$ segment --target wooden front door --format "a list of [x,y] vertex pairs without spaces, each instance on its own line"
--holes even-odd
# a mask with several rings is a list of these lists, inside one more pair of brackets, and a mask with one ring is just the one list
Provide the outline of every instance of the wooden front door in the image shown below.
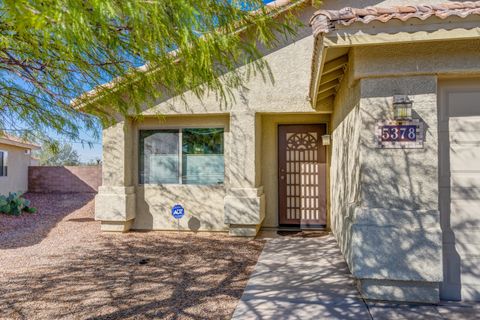
[[326,133],[326,125],[318,124],[311,125],[279,125],[278,132],[278,153],[279,217],[279,225],[322,226],[326,226],[326,152],[320,137]]

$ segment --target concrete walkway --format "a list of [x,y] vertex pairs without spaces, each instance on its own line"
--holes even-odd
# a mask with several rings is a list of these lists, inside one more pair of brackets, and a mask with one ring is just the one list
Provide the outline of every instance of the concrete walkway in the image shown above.
[[421,305],[369,302],[364,301],[356,289],[353,279],[333,237],[329,234],[318,237],[307,238],[297,237],[274,237],[268,240],[266,244],[232,318],[238,320],[249,319],[353,319],[357,320],[368,319],[386,319],[390,320],[405,319],[480,319],[480,304],[454,303],[442,303],[438,306],[432,305]]
[[321,237],[307,238],[286,237],[270,239],[266,244],[232,318],[233,319],[340,319],[371,319],[368,308],[356,289],[352,278],[335,240],[330,234]]

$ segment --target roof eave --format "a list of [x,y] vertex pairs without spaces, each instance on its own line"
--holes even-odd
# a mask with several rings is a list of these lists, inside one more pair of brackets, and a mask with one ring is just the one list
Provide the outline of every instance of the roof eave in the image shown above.
[[25,142],[14,141],[7,138],[4,138],[0,137],[0,144],[3,144],[17,147],[26,149],[37,150],[41,149],[41,147],[37,145]]
[[[433,16],[428,19],[411,21],[407,24],[391,26],[391,24],[385,23],[377,24],[373,23],[367,24],[360,22],[353,23],[346,26],[342,25],[335,27],[327,17],[319,15],[312,18],[311,23],[315,40],[315,47],[312,58],[312,75],[309,94],[311,102],[313,108],[317,109],[318,99],[318,86],[322,80],[322,75],[323,65],[326,63],[325,58],[328,50],[332,48],[348,48],[361,46],[384,45],[403,43],[477,39],[480,37],[480,15],[474,15],[460,19],[456,16],[450,18],[443,19]],[[383,25],[383,29],[378,27]],[[321,48],[318,47],[321,42]]]

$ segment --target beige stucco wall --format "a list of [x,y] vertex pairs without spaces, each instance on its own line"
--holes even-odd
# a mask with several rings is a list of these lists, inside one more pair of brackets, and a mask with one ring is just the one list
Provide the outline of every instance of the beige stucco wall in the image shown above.
[[0,194],[5,195],[11,192],[26,192],[28,188],[28,167],[30,164],[30,155],[25,153],[26,149],[8,145],[0,144],[0,150],[8,152],[8,158],[7,163],[8,169],[8,173],[6,177],[0,177]]
[[[375,299],[383,299],[436,302],[439,298],[439,284],[442,280],[442,235],[439,220],[438,185],[437,83],[439,77],[448,78],[480,75],[480,58],[478,54],[479,41],[449,41],[439,43],[357,47],[350,50],[348,71],[336,98],[332,120],[331,199],[331,225],[353,274],[359,280],[359,287],[364,296]],[[377,121],[393,119],[392,96],[405,94],[413,99],[414,118],[420,119],[425,123],[426,133],[423,149],[376,149],[375,125]]]
[[262,144],[263,146],[261,156],[262,157],[261,170],[262,183],[264,188],[266,203],[266,209],[265,218],[262,227],[278,227],[278,124],[312,124],[329,123],[330,119],[330,115],[310,114],[262,114]]
[[[196,116],[167,116],[160,118],[145,118],[134,124],[135,137],[133,138],[134,162],[134,172],[138,172],[138,142],[138,130],[145,129],[155,129],[185,127],[216,127],[220,126],[225,128],[225,184],[221,186],[175,185],[138,185],[138,176],[134,177],[136,189],[136,216],[133,225],[133,229],[168,229],[177,228],[176,223],[171,216],[170,210],[173,204],[179,202],[186,208],[186,219],[181,220],[180,229],[189,230],[196,227],[200,230],[219,231],[228,230],[228,226],[224,221],[224,215],[223,198],[227,195],[227,190],[231,185],[231,168],[237,166],[232,161],[228,146],[231,142],[229,115],[218,115]],[[279,124],[302,124],[329,123],[330,115],[310,114],[256,114],[256,120],[255,149],[244,149],[245,136],[236,142],[235,148],[241,151],[242,156],[234,157],[243,163],[245,158],[250,154],[255,158],[250,161],[256,165],[252,167],[252,181],[246,182],[245,186],[252,185],[263,188],[265,195],[265,219],[262,226],[267,227],[278,227],[278,215],[277,144],[277,128]],[[234,187],[241,182],[233,182]]]
[[[214,94],[199,99],[189,91],[182,98],[177,97],[160,102],[154,106],[146,106],[149,108],[144,113],[145,115],[160,114],[168,115],[173,114],[192,114],[228,112],[249,110],[259,112],[312,112],[308,97],[308,93],[311,70],[311,61],[313,46],[313,39],[309,20],[316,9],[307,5],[299,14],[300,21],[304,22],[304,27],[299,29],[296,36],[287,40],[280,40],[279,44],[275,50],[266,51],[264,58],[270,67],[270,72],[275,82],[270,82],[268,73],[263,76],[259,74],[253,76],[246,82],[245,87],[239,90],[234,90],[234,100],[227,105],[221,105]],[[241,67],[239,72],[243,72],[245,68]]]
[[[229,145],[230,138],[229,119],[228,115],[212,115],[208,116],[177,116],[157,118],[146,118],[134,123],[134,134],[133,153],[135,178],[134,176],[136,195],[136,214],[133,229],[168,230],[177,228],[176,220],[171,216],[171,209],[174,204],[179,203],[185,208],[185,217],[180,220],[179,226],[181,230],[204,231],[228,231],[228,226],[224,223],[223,202],[230,179],[230,173],[226,169],[224,185],[207,186],[201,185],[191,185],[169,184],[159,185],[149,184],[141,185],[138,181],[138,157],[139,143],[138,134],[139,130],[152,129],[217,127],[224,127],[224,145]],[[231,163],[228,148],[225,148],[225,167],[228,168]]]
[[[359,281],[359,289],[367,298],[431,302],[438,301],[438,284],[442,281],[441,238],[438,205],[437,77],[480,76],[479,40],[358,47],[351,49],[349,66],[336,97],[330,123],[332,135],[330,178],[331,226],[353,274]],[[277,124],[282,123],[305,123],[329,121],[329,116],[315,114],[307,100],[313,39],[307,26],[297,38],[265,56],[275,80],[274,84],[266,82],[261,76],[253,77],[242,90],[235,92],[235,100],[227,106],[222,105],[212,96],[199,100],[189,92],[183,97],[160,101],[154,106],[146,106],[145,118],[135,122],[128,120],[104,130],[104,184],[97,199],[96,215],[99,220],[116,223],[133,221],[133,227],[139,229],[175,229],[176,225],[170,214],[172,203],[181,202],[188,212],[179,227],[183,230],[225,230],[239,227],[241,235],[254,235],[260,223],[267,227],[277,227]],[[224,186],[158,185],[139,186],[136,178],[138,171],[138,129],[183,125],[194,126],[220,124],[225,125],[225,161],[226,177]],[[392,95],[407,94],[414,100],[415,116],[426,123],[426,139],[424,149],[398,150],[380,150],[375,147],[375,123],[392,117]],[[347,6],[388,5],[411,3],[411,1],[339,1],[327,0],[323,7],[336,9]],[[315,9],[306,8],[301,19],[308,20]],[[150,117],[157,114],[167,115],[163,122]],[[115,230],[129,229],[124,226]]]
[[[278,113],[313,113],[308,97],[313,40],[308,22],[316,9],[308,6],[300,12],[300,18],[305,24],[294,38],[283,41],[273,50],[264,51],[274,82],[259,74],[251,77],[242,89],[234,91],[234,99],[227,105],[222,104],[213,94],[199,99],[189,91],[182,97],[169,98],[154,105],[145,106],[144,117],[132,122],[131,120],[121,121],[116,125],[104,129],[104,171],[103,184],[97,197],[96,218],[103,221],[107,231],[107,224],[114,226],[108,230],[124,231],[133,223],[133,228],[144,229],[172,229],[169,210],[175,197],[180,198],[193,216],[183,221],[181,227],[189,230],[187,220],[194,217],[200,221],[200,229],[224,231],[228,227],[231,234],[238,235],[255,235],[265,216],[266,198],[263,185],[261,167],[265,162],[263,124],[261,117],[261,112]],[[161,128],[176,122],[183,125],[197,126],[206,123],[207,119],[218,119],[219,114],[222,124],[228,125],[225,141],[225,161],[226,179],[224,187],[189,186],[185,185],[141,186],[137,185],[138,141],[137,131],[139,127]],[[163,115],[166,122],[159,121],[158,115]],[[244,72],[246,67],[241,67],[239,71]],[[110,202],[117,203],[112,206]]]
[[128,186],[132,185],[134,177],[133,170],[133,157],[132,159],[134,132],[132,129],[132,119],[127,119],[105,128],[104,127],[102,140],[103,142],[103,162],[107,164],[103,166],[102,179],[102,184],[109,186]]
[[346,75],[343,79],[334,103],[334,110],[331,120],[332,136],[330,178],[331,228],[349,265],[351,265],[351,228],[354,209],[358,202],[360,187],[360,128],[361,124],[360,109],[360,86],[358,82],[353,82],[351,75],[353,66],[351,63],[347,69]]
[[132,227],[133,229],[156,230],[177,230],[177,221],[172,217],[171,208],[178,203],[184,207],[185,211],[185,216],[179,220],[179,229],[191,231],[228,231],[228,226],[224,223],[223,206],[223,200],[226,193],[223,186],[174,185],[173,185],[147,185],[136,188],[136,199],[137,199],[135,220]]
[[[391,78],[367,79],[361,80],[361,152],[362,162],[360,182],[362,186],[360,197],[362,206],[378,208],[409,210],[438,210],[438,189],[437,185],[438,175],[437,98],[437,76],[430,76],[401,77]],[[414,117],[423,121],[426,127],[426,134],[423,149],[376,149],[375,126],[377,121],[383,119],[393,119],[392,96],[394,91],[400,94],[407,94],[414,102]]]
[[135,217],[135,189],[133,185],[134,174],[133,167],[134,163],[133,150],[133,142],[134,136],[133,121],[127,118],[119,121],[115,124],[104,128],[103,133],[103,153],[102,176],[102,184],[95,199],[95,219],[102,222],[102,230],[111,231],[125,231],[129,229]]
[[[433,302],[438,300],[438,283],[442,280],[441,237],[438,209],[437,139],[436,76],[418,76],[416,77],[368,78],[355,82],[349,88],[346,80],[341,87],[349,91],[347,95],[340,90],[332,120],[333,131],[331,176],[332,228],[353,275],[360,280],[359,287],[365,296],[374,299],[383,299]],[[415,101],[414,108],[416,116],[424,121],[426,128],[426,138],[423,149],[376,149],[375,125],[377,121],[393,118],[391,101],[393,94],[407,94]]]
[[[439,284],[442,280],[442,236],[439,222],[438,199],[438,148],[437,125],[437,79],[435,75],[425,76],[378,78],[369,78],[360,80],[360,184],[359,203],[354,207],[351,235],[351,273],[360,280],[360,290],[367,298],[378,299],[436,302],[439,298]],[[378,120],[393,119],[392,98],[393,94],[405,94],[414,100],[414,118],[421,119],[425,125],[425,134],[424,147],[420,149],[378,149],[375,145],[375,125]]]
[[[268,151],[276,147],[274,130],[275,116],[268,114],[305,114],[314,113],[307,98],[311,73],[311,61],[313,42],[308,21],[316,9],[308,6],[301,13],[301,19],[305,24],[296,37],[285,42],[264,54],[275,83],[270,82],[260,75],[253,76],[242,89],[234,92],[235,99],[227,105],[223,105],[212,95],[198,99],[189,91],[182,97],[169,98],[152,105],[145,106],[144,118],[137,121],[126,120],[104,129],[104,164],[103,185],[98,196],[97,219],[104,221],[134,221],[134,228],[171,228],[171,222],[163,215],[174,199],[172,195],[178,194],[185,198],[190,194],[188,205],[193,208],[197,202],[213,202],[212,206],[194,214],[200,217],[200,228],[207,230],[225,230],[227,225],[260,225],[265,214],[264,226],[276,226],[276,179],[272,179],[274,168],[267,165],[277,153]],[[361,114],[360,102],[361,80],[369,78],[429,74],[440,68],[443,73],[465,73],[461,61],[466,60],[468,68],[474,68],[476,43],[471,50],[467,42],[429,45],[418,45],[421,54],[411,55],[418,49],[407,45],[355,48],[350,52],[351,65],[335,102],[335,111],[332,118],[333,137],[332,174],[337,177],[332,182],[332,228],[339,235],[349,228],[345,226],[359,200],[361,183],[370,183],[359,179],[360,166],[356,160],[361,159],[359,135],[364,134],[359,127],[361,119],[366,120],[367,109]],[[228,123],[229,131],[226,141],[226,179],[224,187],[176,186],[137,186],[138,128],[143,125],[158,129],[168,124],[152,117],[160,114],[166,116],[167,121],[179,121],[185,124],[196,126],[206,120],[198,116],[222,117],[222,123]],[[330,8],[357,5],[351,1],[325,1],[324,8]],[[360,194],[368,205],[373,205],[377,192]],[[453,61],[445,60],[458,46],[466,50]],[[376,4],[389,5],[403,1],[368,1],[361,6]],[[346,248],[343,237],[339,237],[342,247]],[[220,219],[219,211],[224,213],[224,221]],[[286,121],[298,121],[289,116]],[[396,54],[404,60],[394,59]],[[369,101],[364,99],[363,104],[368,105]],[[379,90],[384,83],[378,82]],[[209,219],[207,212],[214,213]],[[156,217],[157,210],[163,212]],[[184,223],[183,228],[188,229],[188,225]],[[442,49],[447,49],[447,54],[443,53]]]
[[373,46],[357,47],[352,50],[351,58],[355,61],[355,65],[353,78],[358,79],[372,77],[385,77],[403,75],[416,75],[435,74],[466,77],[464,76],[476,76],[480,71],[480,66],[478,62],[478,53],[480,50],[480,39],[476,40],[460,40],[440,42],[395,44],[386,46]]

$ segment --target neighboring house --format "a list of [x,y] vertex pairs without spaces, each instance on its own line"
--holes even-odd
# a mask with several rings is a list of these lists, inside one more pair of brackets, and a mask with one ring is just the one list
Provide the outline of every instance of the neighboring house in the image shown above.
[[[200,101],[187,92],[184,100],[175,97],[151,106],[138,121],[128,117],[103,131],[103,183],[96,198],[96,219],[101,221],[102,230],[119,231],[133,229],[177,230],[177,224],[171,213],[172,206],[178,203],[184,207],[186,214],[178,223],[181,230],[227,231],[233,236],[254,236],[260,228],[291,227],[295,228],[324,227],[332,229],[361,292],[366,298],[406,301],[437,302],[440,298],[458,300],[480,300],[480,13],[480,2],[458,2],[426,1],[437,5],[416,5],[417,1],[326,1],[320,11],[308,6],[298,13],[307,26],[311,17],[311,26],[300,30],[298,37],[265,54],[276,82],[272,85],[259,78],[252,79],[230,107],[225,109],[212,96]],[[341,8],[364,4],[380,7],[363,9]],[[166,116],[160,121],[157,113]]]
[[30,166],[40,166],[40,159],[39,159],[35,157],[31,157],[30,164]]
[[5,195],[11,192],[26,192],[28,189],[28,168],[31,164],[31,151],[39,149],[41,147],[13,136],[7,135],[2,135],[0,138],[0,194]]

